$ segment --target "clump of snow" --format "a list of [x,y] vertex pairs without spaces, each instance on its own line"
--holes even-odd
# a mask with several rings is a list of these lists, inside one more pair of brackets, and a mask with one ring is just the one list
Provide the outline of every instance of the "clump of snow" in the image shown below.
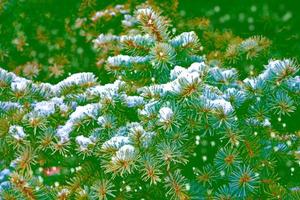
[[245,85],[246,86],[250,87],[255,90],[260,89],[264,86],[264,83],[265,81],[259,77],[257,78],[247,78],[243,80],[245,81],[243,81]]
[[144,16],[148,16],[150,18],[148,23],[153,23],[153,20],[155,20],[159,17],[158,16],[151,8],[140,8],[142,9],[138,9],[136,12],[137,19],[141,21],[142,19],[143,21]]
[[136,122],[132,122],[134,123],[129,124],[129,131],[128,136],[132,136],[137,134],[142,135],[146,132],[145,131],[142,125]]
[[89,104],[82,106],[78,106],[74,112],[69,116],[69,120],[67,121],[71,122],[75,123],[75,122],[79,121],[83,118],[87,116],[93,118],[94,118],[98,115],[100,107],[100,104],[98,103],[91,103],[93,104]]
[[188,69],[187,68],[188,72],[192,73],[193,72],[197,72],[201,75],[203,75],[203,74],[207,69],[207,65],[203,62],[194,62],[196,63],[192,63]]
[[286,82],[290,90],[297,92],[300,92],[300,76],[296,76],[292,78],[289,78]]
[[222,109],[222,111],[226,114],[228,114],[234,111],[234,110],[230,102],[229,102],[224,99],[214,99],[216,100],[211,100],[210,102],[214,108],[218,109]]
[[136,154],[135,149],[132,145],[126,144],[127,145],[123,145],[116,153],[115,156],[112,156],[112,162],[116,162],[121,160],[122,161],[128,161],[132,160],[135,156]]
[[96,79],[94,74],[89,72],[81,72],[83,73],[79,73],[73,74],[57,84],[52,86],[52,91],[53,89],[54,93],[60,93],[61,89],[67,86],[74,85],[81,85],[85,83],[91,83],[96,82],[97,79]]
[[271,125],[271,123],[269,119],[267,118],[262,121],[259,121],[258,119],[251,117],[253,118],[250,118],[246,119],[246,122],[251,125],[266,127],[270,127]]
[[104,44],[110,43],[111,42],[118,41],[120,40],[119,36],[117,36],[110,34],[101,34],[94,40],[93,41],[94,45],[96,48]]
[[217,87],[205,84],[204,83],[201,93],[201,98],[204,99],[212,100],[220,98],[222,95],[222,93]]
[[17,140],[23,140],[26,136],[26,135],[24,131],[23,127],[15,125],[11,125],[13,126],[10,126],[9,130],[9,134],[14,138]]
[[102,148],[103,150],[114,149],[119,149],[120,147],[124,145],[129,144],[129,137],[125,136],[115,136],[113,137],[107,141],[103,143]]
[[271,121],[270,123],[269,119],[266,118],[263,122],[262,124],[264,127],[268,127],[271,126]]
[[139,109],[138,111],[139,115],[144,116],[150,117],[155,111],[155,105],[159,104],[158,103],[157,101],[150,101],[149,103],[145,104],[143,109]]
[[[265,69],[257,78],[257,79],[262,81],[265,82],[273,79],[274,77],[279,75],[287,69],[287,67],[290,67],[289,71],[291,68],[292,70],[291,66],[293,66],[294,65],[292,60],[288,59],[284,59],[286,60],[273,60],[268,63],[268,65],[265,65]],[[295,69],[294,69],[295,71],[297,70]]]
[[139,106],[143,104],[144,104],[144,98],[139,96],[131,96],[123,95],[125,102],[128,107],[134,107]]
[[189,32],[184,32],[179,35],[175,37],[170,41],[171,45],[173,45],[175,47],[180,47],[178,46],[184,47],[191,43],[196,43],[194,42],[198,40],[198,38],[195,32],[193,31]]
[[159,111],[159,121],[162,122],[169,122],[172,118],[174,114],[171,108],[167,107],[162,107]]
[[56,134],[60,139],[61,142],[64,143],[68,141],[69,141],[69,135],[71,131],[72,133],[75,123],[76,123],[83,119],[87,116],[95,119],[99,113],[100,105],[99,103],[95,103],[91,104],[88,104],[84,106],[78,106],[74,112],[70,115],[68,120],[65,125],[58,127]]
[[186,71],[187,71],[187,69],[180,66],[176,66],[171,70],[170,75],[170,79],[173,80],[177,78],[180,74]]
[[20,91],[24,91],[31,81],[28,80],[24,78],[19,77],[15,77],[13,80],[12,84],[11,82],[11,87],[12,91],[16,92]]
[[116,56],[108,57],[107,62],[108,65],[115,67],[122,67],[120,66],[132,67],[132,64],[137,63],[144,63],[148,61],[149,61],[150,57],[148,56],[134,56],[122,55],[118,55]]
[[103,17],[108,16],[114,16],[118,13],[115,12],[118,12],[122,14],[124,14],[128,13],[128,10],[124,7],[126,6],[122,5],[119,4],[114,7],[110,9],[106,9],[102,11],[98,11],[92,16],[91,20],[96,21]]
[[4,170],[0,171],[0,180],[1,182],[4,178],[5,177],[9,175],[11,173],[9,169],[5,168],[7,169],[2,169]]
[[125,15],[124,16],[124,20],[122,20],[122,25],[129,27],[133,26],[138,23],[137,22],[136,18],[131,15],[127,14]]
[[82,135],[78,135],[80,136],[77,136],[75,140],[76,142],[79,146],[81,151],[83,151],[87,150],[89,146],[94,145],[94,143],[91,139],[91,138],[86,137]]
[[99,97],[103,98],[110,96],[108,97],[113,97],[118,95],[118,91],[121,90],[119,89],[125,85],[125,82],[120,80],[116,80],[114,83],[108,84],[101,86],[100,85],[92,87],[87,89],[87,93],[88,95],[92,95],[101,96]]
[[155,134],[154,132],[149,132],[144,130],[143,126],[140,123],[134,122],[127,125],[129,126],[128,135],[131,138],[136,138],[142,143],[144,147],[147,147],[150,143],[152,139]]
[[7,110],[16,109],[22,109],[22,105],[18,104],[20,103],[12,102],[1,102],[0,100],[0,110],[9,111]]
[[243,103],[246,99],[246,96],[245,91],[236,89],[237,88],[230,88],[226,89],[223,95],[223,98],[227,101],[231,101],[229,100],[234,99],[234,104],[238,106]]
[[132,57],[127,55],[116,55],[118,56],[113,56],[108,58],[107,63],[112,66],[121,66],[121,65],[125,66],[129,66],[131,63],[131,61]]
[[178,79],[177,83],[180,84],[181,81],[187,82],[187,83],[191,84],[195,82],[199,82],[200,81],[199,74],[198,72],[184,72],[180,74],[177,79]]
[[69,134],[73,129],[74,124],[70,122],[67,122],[65,125],[61,126],[59,126],[56,132],[57,138],[58,136],[60,138],[60,142],[63,143],[65,143],[69,141],[70,140],[69,135]]
[[237,71],[235,69],[231,69],[227,70],[221,69],[218,67],[214,67],[209,70],[209,74],[212,76],[215,81],[228,81],[235,80],[237,77]]
[[152,46],[155,42],[155,40],[148,34],[142,35],[138,34],[136,35],[124,35],[120,37],[120,41],[123,43],[125,43],[129,41],[133,42],[138,45],[145,46]]
[[39,116],[44,116],[46,117],[50,115],[55,113],[55,107],[61,107],[67,106],[63,103],[63,99],[62,98],[54,97],[48,101],[44,101],[38,102],[32,105],[34,106],[32,114],[33,113],[37,114]]

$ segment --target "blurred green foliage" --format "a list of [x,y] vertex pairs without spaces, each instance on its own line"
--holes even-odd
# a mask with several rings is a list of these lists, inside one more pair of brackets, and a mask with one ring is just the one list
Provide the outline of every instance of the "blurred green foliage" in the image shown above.
[[[55,0],[5,0],[0,2],[0,65],[4,68],[31,79],[54,82],[61,80],[71,73],[86,71],[94,72],[103,77],[104,83],[107,77],[101,66],[97,66],[98,54],[92,47],[92,41],[101,33],[122,33],[120,22],[124,17],[121,15],[111,16],[96,23],[91,20],[96,11],[109,9],[119,4],[127,6],[129,13],[136,6],[146,1],[134,0],[129,1],[119,0],[114,1],[80,0],[65,0],[61,1]],[[235,1],[171,0],[164,1],[156,0],[151,0],[147,2],[161,9],[164,15],[168,17],[178,32],[195,30],[200,36],[200,40],[209,59],[221,59],[230,41],[237,40],[236,36],[246,39],[254,35],[264,36],[272,41],[270,52],[251,62],[236,62],[236,68],[246,68],[250,70],[256,68],[260,71],[269,58],[299,58],[300,42],[298,25],[300,21],[298,13],[299,8],[295,0],[281,1],[277,0],[267,1]],[[224,63],[230,67],[232,63]],[[214,42],[219,40],[219,43]]]

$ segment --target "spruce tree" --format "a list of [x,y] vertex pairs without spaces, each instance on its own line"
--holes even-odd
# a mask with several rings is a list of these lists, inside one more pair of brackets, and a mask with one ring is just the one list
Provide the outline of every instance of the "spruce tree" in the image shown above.
[[111,48],[118,49],[118,54],[109,56],[104,63],[113,81],[104,85],[99,83],[101,78],[89,72],[73,74],[55,85],[26,79],[0,68],[0,198],[5,199],[173,199],[185,200],[190,199],[299,199],[299,126],[296,121],[299,116],[299,108],[300,79],[296,62],[290,59],[274,60],[270,59],[265,68],[259,75],[241,79],[237,68],[230,69],[208,63],[205,55],[201,55],[202,47],[195,31],[173,34],[167,19],[150,7],[139,6],[132,16],[126,15],[123,23],[133,25],[125,35],[101,34],[93,43],[98,48]]

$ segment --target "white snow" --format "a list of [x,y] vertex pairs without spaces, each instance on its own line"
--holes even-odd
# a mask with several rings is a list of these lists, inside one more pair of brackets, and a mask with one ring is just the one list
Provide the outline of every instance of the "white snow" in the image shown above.
[[262,124],[264,127],[268,127],[271,126],[271,121],[270,123],[269,119],[266,118],[263,122]]
[[81,120],[86,116],[88,116],[92,118],[96,118],[98,114],[100,106],[100,104],[96,103],[91,103],[93,104],[89,104],[82,106],[78,106],[74,112],[70,115],[68,120],[65,124],[65,125],[58,127],[56,134],[61,140],[62,143],[69,141],[69,135],[70,133],[73,129],[75,123]]
[[179,80],[177,81],[185,81],[190,84],[197,82],[199,82],[200,81],[199,74],[198,72],[190,72],[192,73],[186,72],[184,72],[180,74],[177,79]]
[[126,144],[128,145],[124,145],[117,151],[115,156],[112,156],[112,160],[113,162],[121,160],[127,161],[125,160],[131,160],[135,155],[135,149],[132,145]]
[[43,101],[35,103],[34,106],[33,112],[34,112],[39,116],[48,116],[54,113],[55,111],[55,106],[62,106],[64,105],[63,100],[64,99],[60,98],[55,97],[48,101]]
[[132,123],[130,125],[128,136],[132,136],[138,133],[142,135],[146,132],[145,131],[142,125],[136,122]]
[[98,103],[91,103],[93,104],[89,104],[82,106],[78,106],[74,112],[69,116],[69,122],[73,122],[73,123],[78,121],[82,119],[83,117],[88,116],[94,118],[97,116],[100,108],[100,104]]
[[269,61],[268,65],[265,65],[265,70],[257,77],[260,78],[263,80],[268,80],[274,76],[279,74],[288,66],[292,64],[292,61],[288,59],[284,59],[286,60],[273,60]]
[[201,74],[203,73],[207,66],[206,65],[204,62],[198,63],[200,62],[194,62],[196,63],[192,63],[188,69],[188,72],[192,73],[193,72],[197,72]]
[[107,123],[107,120],[105,116],[101,116],[99,117],[98,117],[97,121],[99,125],[103,126],[103,125]]
[[149,103],[145,104],[143,109],[139,109],[138,111],[139,115],[141,115],[149,117],[152,113],[152,110],[154,109],[152,109],[155,105],[156,103],[157,105],[158,101],[150,101]]
[[125,136],[115,136],[113,137],[107,141],[103,143],[102,148],[102,149],[106,150],[112,148],[118,149],[122,146],[126,144],[129,144],[129,138]]
[[116,56],[108,57],[107,62],[109,65],[115,66],[119,66],[123,64],[125,65],[131,62],[132,61],[132,57],[127,55],[118,55]]
[[235,77],[237,75],[237,71],[234,69],[230,69],[228,70],[224,70],[221,72],[223,77],[226,79]]
[[119,36],[116,36],[111,34],[105,35],[106,34],[101,34],[94,40],[93,41],[93,42],[95,46],[96,47],[97,47],[110,42],[119,40]]
[[71,122],[67,122],[65,125],[61,126],[59,126],[56,132],[56,135],[60,138],[60,142],[63,143],[68,142],[70,140],[69,135],[72,130],[73,130],[73,125],[75,125]]
[[9,130],[9,134],[14,138],[17,140],[21,140],[25,138],[26,136],[25,132],[24,131],[23,127],[15,125],[11,125],[13,126],[10,126]]
[[87,149],[89,145],[93,145],[94,143],[91,139],[82,135],[78,135],[80,136],[77,136],[75,140],[78,145],[80,146],[80,150],[83,151]]
[[188,70],[180,66],[176,66],[171,70],[170,75],[170,79],[173,80],[177,78],[180,74]]
[[163,122],[167,122],[171,120],[174,114],[171,108],[167,107],[162,107],[159,111],[159,121]]
[[14,92],[21,91],[25,90],[29,83],[30,83],[32,82],[24,78],[19,77],[15,77],[13,80],[13,82],[11,84],[11,88]]
[[125,15],[124,16],[124,20],[122,20],[122,24],[125,26],[130,27],[136,24],[137,22],[136,18],[128,14],[127,14]]
[[211,100],[210,102],[214,108],[222,109],[223,110],[225,114],[227,114],[231,112],[233,112],[234,109],[233,108],[230,102],[229,102],[224,99],[214,99],[216,100]]
[[243,82],[246,84],[249,84],[251,87],[255,89],[256,87],[257,89],[257,84],[258,80],[254,78],[246,78],[246,80],[245,78]]
[[139,96],[127,96],[126,94],[125,101],[127,106],[129,107],[133,107],[141,105],[144,103],[144,98]]
[[0,109],[7,111],[11,109],[22,109],[22,105],[18,104],[20,103],[12,102],[1,102],[0,100]]
[[185,46],[192,42],[194,43],[198,38],[195,32],[193,31],[189,32],[184,32],[179,35],[175,37],[171,40],[171,44],[178,46],[179,45],[184,47]]

